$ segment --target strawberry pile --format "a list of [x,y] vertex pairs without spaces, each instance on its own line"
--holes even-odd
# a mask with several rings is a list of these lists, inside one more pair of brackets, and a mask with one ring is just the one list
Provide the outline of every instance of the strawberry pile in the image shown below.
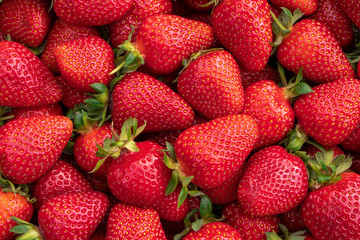
[[360,240],[360,2],[353,0],[115,0],[92,1],[77,0],[0,0],[0,240],[131,239],[164,239],[292,240]]

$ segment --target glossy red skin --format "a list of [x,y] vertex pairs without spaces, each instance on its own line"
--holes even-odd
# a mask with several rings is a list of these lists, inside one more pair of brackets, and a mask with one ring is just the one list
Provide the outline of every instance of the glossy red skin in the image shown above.
[[246,158],[251,151],[258,137],[258,130],[256,122],[252,117],[245,115],[230,115],[225,117],[215,119],[205,123],[194,126],[185,130],[178,138],[174,146],[177,160],[183,173],[187,176],[194,176],[192,182],[199,187],[205,189],[218,187],[222,184],[229,178],[238,172]]
[[146,74],[138,72],[133,72],[126,75],[115,87],[112,94],[112,118],[115,128],[120,130],[124,122],[131,117],[138,119],[138,126],[142,126],[146,120],[146,127],[143,132],[155,132],[177,130],[185,129],[191,126],[194,120],[194,113],[191,107],[176,93],[163,83],[152,77]]
[[261,80],[265,80],[265,79],[274,81],[277,85],[280,81],[280,77],[279,74],[276,69],[270,66],[271,65],[266,65],[262,70],[255,72],[248,71],[243,67],[239,64],[239,68],[241,76],[241,79],[244,89],[253,83]]
[[210,47],[214,41],[214,34],[211,26],[204,23],[184,18],[179,16],[166,14],[155,14],[145,19],[139,29],[136,38],[135,47],[143,57],[145,62],[145,66],[151,71],[158,74],[167,74],[182,68],[182,60],[187,59],[194,53]]
[[32,217],[33,213],[33,206],[27,201],[25,197],[24,197],[19,194],[15,194],[12,192],[4,193],[0,187],[0,239],[5,240],[11,240],[15,238],[15,233],[8,231],[17,224],[17,223],[9,218],[13,216],[21,219],[25,221],[30,221]]
[[298,8],[306,15],[312,14],[317,8],[318,2],[320,0],[295,0],[291,1],[283,0],[270,0],[270,2],[279,7],[284,7],[288,9],[292,12],[293,12]]
[[179,75],[177,83],[177,89],[180,96],[194,108],[198,112],[210,119],[212,119],[240,113],[243,107],[244,101],[244,91],[241,82],[240,72],[236,62],[230,53],[224,50],[217,50],[205,53],[190,63]]
[[351,46],[354,42],[354,32],[352,28],[352,22],[342,10],[339,1],[335,0],[318,0],[318,5],[316,10],[310,17],[313,19],[318,21],[322,23],[332,32],[342,48],[347,48]]
[[84,0],[75,1],[69,0],[54,0],[53,6],[55,12],[58,17],[67,22],[71,24],[85,26],[97,26],[106,25],[118,20],[122,18],[131,7],[134,1],[135,0],[110,0],[96,1],[88,2]]
[[44,173],[50,169],[58,159],[70,138],[72,133],[73,127],[71,120],[63,116],[42,116],[40,117],[24,118],[8,122],[0,128],[0,169],[3,175],[14,183],[19,184],[26,184],[34,181],[41,177]]
[[300,96],[294,103],[294,108],[296,117],[301,127],[306,133],[308,135],[324,146],[333,146],[337,145],[346,139],[356,127],[360,120],[359,114],[360,96],[360,84],[358,80],[350,78],[343,78],[330,83],[322,84],[312,88],[314,92]]
[[166,188],[171,176],[171,170],[167,168],[163,161],[164,153],[158,150],[164,149],[160,146],[150,141],[146,141],[137,143],[136,144],[139,149],[139,152],[128,152],[113,160],[110,165],[107,172],[107,181],[111,192],[119,201],[139,207],[152,208],[157,203],[158,199],[164,198]]
[[13,115],[14,117],[10,119],[10,121],[22,118],[32,117],[39,116],[59,116],[63,115],[63,113],[61,107],[58,103],[53,103],[55,104],[37,106],[31,107],[17,108],[11,109],[13,110],[6,115],[10,116],[8,115]]
[[214,4],[209,5],[211,6],[204,7],[200,5],[205,5],[209,3],[211,1],[205,0],[184,0],[185,3],[192,9],[199,12],[208,12],[212,10],[214,6]]
[[243,175],[240,181],[238,189],[238,200],[241,206],[247,214],[254,216],[266,216],[278,214],[286,212],[299,205],[306,197],[308,190],[308,179],[306,167],[302,159],[294,155],[290,154],[283,148],[279,146],[270,146],[259,151],[252,155],[244,166]]
[[344,149],[351,152],[355,152],[360,153],[360,122],[356,127],[345,140],[340,143],[340,146]]
[[41,233],[43,234],[44,238],[49,240],[82,239],[89,239],[96,229],[105,215],[109,204],[109,200],[107,196],[101,192],[91,191],[93,192],[81,193],[68,193],[52,198],[42,205],[38,214],[38,221]]
[[56,64],[57,64],[64,81],[70,86],[81,92],[95,93],[95,90],[89,85],[96,83],[101,83],[109,86],[111,79],[112,81],[113,75],[108,74],[115,68],[114,57],[114,53],[110,45],[102,38],[95,36],[89,36],[71,40],[57,46],[54,51]]
[[172,10],[172,0],[149,0],[145,1],[141,0],[134,0],[133,4],[130,10],[119,20],[110,24],[109,28],[111,45],[116,48],[126,40],[128,40],[129,36],[132,31],[132,26],[134,27],[134,31],[131,40],[134,43],[138,28],[140,27],[144,19],[152,15],[157,14],[171,14]]
[[79,26],[69,24],[58,18],[54,23],[46,37],[46,44],[44,50],[41,55],[41,59],[48,68],[55,74],[59,73],[58,67],[56,64],[54,55],[55,47],[67,41],[82,37],[91,36],[96,36],[100,37],[100,33],[96,28]]
[[241,236],[245,239],[258,240],[266,240],[265,232],[279,232],[278,224],[280,221],[277,215],[260,217],[253,217],[245,213],[244,211],[238,203],[232,203],[225,206],[222,210],[222,214],[225,218],[225,222],[233,227],[239,231]]
[[355,0],[338,0],[339,3],[341,7],[346,14],[352,21],[356,26],[360,28],[360,2],[359,2]]
[[61,100],[65,107],[69,109],[72,109],[76,106],[74,105],[78,105],[82,103],[85,104],[84,100],[89,98],[92,97],[83,92],[81,92],[73,88],[66,83],[61,75],[60,75],[56,77],[61,87],[63,94]]
[[166,240],[165,234],[161,224],[159,215],[155,210],[151,209],[144,209],[121,203],[119,203],[113,207],[109,216],[107,228],[106,238],[107,240],[120,239],[139,239],[160,240]]
[[61,160],[58,160],[51,169],[44,174],[41,178],[37,180],[33,189],[33,195],[36,199],[36,202],[34,204],[35,209],[39,210],[41,205],[53,197],[61,195],[65,193],[88,192],[94,190],[90,184],[86,179],[75,167],[68,163]]
[[49,2],[45,0],[5,0],[1,2],[0,13],[0,28],[5,35],[9,34],[12,40],[26,45],[30,47],[34,48],[38,47],[42,43],[46,36],[51,26],[52,22],[52,18],[50,12],[48,11],[50,7]]
[[341,78],[348,77],[354,77],[355,73],[342,50],[339,44],[332,33],[321,23],[312,19],[305,19],[296,23],[289,34],[283,38],[282,43],[278,46],[277,53],[277,57],[282,66],[295,73],[299,72],[300,67],[302,67],[302,72],[305,79],[317,84],[334,81]]
[[269,6],[268,2],[264,0],[246,1],[248,0],[223,0],[213,9],[211,16],[211,22],[215,35],[223,46],[249,71],[258,71],[264,68],[269,58],[272,48],[269,43],[272,39],[271,20]]
[[292,209],[289,211],[280,215],[279,217],[280,217],[281,224],[285,225],[287,229],[291,232],[301,231],[306,229],[306,226],[303,221],[301,215],[301,211],[300,206],[295,207],[297,208]]
[[[58,102],[62,98],[62,93],[61,89],[52,73],[47,68],[42,61],[23,45],[17,42],[3,41],[0,44],[0,106],[17,107],[26,107],[51,104]],[[17,63],[17,68],[13,67],[15,63]]]
[[259,130],[259,137],[253,149],[258,149],[278,143],[285,138],[290,130],[294,127],[295,119],[295,115],[294,111],[285,95],[286,89],[278,87],[274,81],[268,80],[261,80],[251,84],[245,89],[244,96],[245,96],[243,113],[253,117],[256,122],[257,122]]
[[311,191],[301,206],[301,213],[303,221],[316,240],[337,240],[360,239],[360,227],[358,223],[360,217],[359,213],[360,195],[359,184],[360,186],[360,175],[354,173],[346,172],[341,174],[341,180],[333,184],[322,187],[317,190]]
[[[88,132],[82,134],[75,139],[74,143],[73,152],[78,166],[83,170],[87,172],[91,172],[95,168],[98,161],[103,159],[95,155],[98,150],[96,143],[102,147],[103,143],[106,138],[112,138],[112,132],[109,123],[104,123],[101,127],[95,126],[97,125],[91,127]],[[96,172],[92,173],[93,175],[102,179],[106,179],[106,173],[111,161],[111,157],[106,160],[103,164]]]
[[214,223],[209,223],[204,226],[202,226],[200,230],[196,232],[192,232],[186,235],[183,239],[184,240],[199,240],[218,239],[237,240],[241,240],[243,239],[238,231],[234,228],[227,224],[223,222],[212,222]]

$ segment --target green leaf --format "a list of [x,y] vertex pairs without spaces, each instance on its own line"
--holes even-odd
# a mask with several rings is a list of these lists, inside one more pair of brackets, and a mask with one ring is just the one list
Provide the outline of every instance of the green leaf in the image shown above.
[[89,85],[98,93],[103,93],[108,91],[108,89],[106,85],[101,83],[96,83]]
[[141,133],[142,133],[146,126],[146,120],[145,123],[143,125],[136,129],[134,136],[135,137],[139,135]]
[[167,186],[166,192],[165,194],[166,196],[174,192],[177,186],[178,186],[179,180],[179,176],[177,172],[176,171],[172,171],[171,177],[169,182]]
[[317,179],[320,184],[327,183],[331,182],[330,181],[330,176],[320,175],[322,176],[317,176]]
[[[96,144],[98,151],[96,151],[103,155],[107,155],[108,153],[106,150],[97,143]],[[106,140],[105,138],[104,145],[105,145]]]
[[188,193],[188,188],[185,186],[183,186],[180,192],[178,199],[178,203],[177,208],[180,208],[183,203],[187,197]]
[[35,228],[33,227],[35,226],[32,226],[28,224],[23,224],[19,225],[16,225],[9,230],[12,232],[18,234],[23,234],[28,231]]
[[344,172],[350,168],[352,164],[352,160],[349,156],[348,158],[346,158],[344,162],[336,168],[335,173],[336,171],[336,175],[338,175]]
[[269,240],[283,240],[274,232],[265,232],[266,236],[266,239]]
[[192,228],[195,232],[199,231],[204,224],[204,219],[198,219],[192,223]]
[[323,146],[316,142],[309,139],[308,138],[307,143],[308,143],[316,147],[320,150],[321,150],[321,152],[325,153],[325,150]]
[[326,152],[325,150],[324,158],[324,162],[326,166],[329,166],[333,161],[334,157],[333,150],[327,150]]
[[173,170],[175,169],[175,165],[172,159],[164,152],[164,162],[167,167],[172,170]]
[[194,177],[195,176],[188,176],[180,175],[179,178],[180,176],[180,180],[182,184],[184,187],[188,186],[190,182],[191,182]]
[[329,171],[327,167],[323,161],[321,161],[319,162],[323,170],[328,174],[329,174]]
[[131,141],[127,142],[124,146],[125,148],[132,152],[139,152],[139,149],[134,141]]
[[196,190],[192,190],[188,191],[188,194],[192,197],[196,197],[205,195],[202,191]]
[[133,52],[128,52],[125,60],[125,66],[128,66],[135,62],[136,58],[137,60],[137,55]]
[[97,163],[95,167],[92,171],[89,172],[90,174],[96,172],[104,163],[108,157],[108,156],[103,157],[105,158],[100,159]]
[[301,82],[299,83],[292,89],[291,90],[293,95],[295,96],[299,96],[305,94],[307,94],[313,92],[312,88],[306,83],[305,82]]
[[212,211],[212,203],[208,196],[204,195],[201,198],[200,206],[199,211],[200,209],[200,214],[202,219],[206,219],[211,215]]
[[105,106],[105,104],[94,98],[87,98],[89,99],[85,99],[84,101],[86,104],[87,109],[90,110],[94,110],[103,109]]

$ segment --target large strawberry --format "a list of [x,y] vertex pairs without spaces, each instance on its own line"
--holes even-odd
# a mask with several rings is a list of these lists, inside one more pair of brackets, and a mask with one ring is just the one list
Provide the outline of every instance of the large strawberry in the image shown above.
[[313,13],[317,8],[318,2],[320,0],[295,0],[291,1],[283,0],[271,0],[269,1],[278,7],[284,7],[290,10],[290,11],[294,11],[297,9],[301,10],[305,15],[308,15]]
[[313,88],[313,92],[301,96],[295,101],[294,108],[296,117],[300,126],[305,132],[308,135],[324,146],[334,146],[340,143],[346,139],[356,127],[360,120],[359,110],[360,102],[360,83],[358,80],[351,78],[343,78],[338,80],[320,85]]
[[244,168],[242,177],[239,184],[238,193],[238,200],[241,206],[247,214],[254,216],[268,216],[286,212],[300,204],[306,196],[308,191],[308,177],[306,167],[302,159],[294,155],[290,154],[283,148],[279,146],[271,146],[257,152],[250,157]]
[[73,127],[71,120],[63,116],[41,116],[39,117],[23,118],[8,122],[0,128],[0,170],[12,182],[20,184],[32,182],[41,177],[45,172],[51,168],[58,159],[70,138],[72,133]]
[[267,63],[272,49],[270,43],[272,39],[271,20],[269,6],[268,2],[264,0],[255,0],[251,1],[243,0],[224,0],[217,5],[212,12],[211,17],[211,24],[214,30],[215,35],[221,43],[247,70],[254,71],[258,71],[265,67],[266,63]]
[[49,30],[52,23],[51,15],[48,10],[50,6],[49,2],[45,0],[5,0],[1,2],[0,13],[0,28],[4,34],[9,34],[13,40],[34,48],[38,47],[43,41],[45,37]]
[[243,88],[241,82],[240,72],[236,62],[230,53],[224,50],[214,50],[216,51],[204,52],[205,53],[199,52],[200,56],[194,55],[193,59],[181,72],[178,78],[177,86],[178,94],[182,97],[198,112],[202,114],[209,119],[213,119],[233,114],[237,114],[241,112],[244,101]]
[[130,117],[136,118],[142,126],[146,120],[146,127],[144,132],[177,130],[180,129],[185,129],[192,125],[194,118],[194,113],[191,107],[176,93],[163,83],[154,78],[149,75],[139,72],[133,72],[126,75],[115,87],[112,94],[112,118],[115,128],[120,129],[123,123]]
[[54,51],[55,59],[64,81],[70,86],[81,92],[95,92],[93,88],[89,85],[96,83],[101,83],[108,86],[113,77],[110,73],[115,68],[114,59],[114,52],[108,43],[102,38],[95,36],[88,36],[86,37],[78,38],[68,41],[57,46]]
[[337,0],[343,10],[347,15],[353,22],[356,26],[360,28],[360,2],[359,2],[355,0]]
[[54,10],[57,16],[63,20],[71,24],[77,25],[88,26],[95,26],[106,25],[111,23],[122,18],[131,7],[134,0],[113,0],[93,1],[89,2],[85,0],[71,1],[73,0],[54,0],[53,3]]
[[191,232],[184,237],[183,240],[193,240],[218,239],[237,240],[241,240],[243,239],[240,234],[236,229],[229,225],[225,223],[221,222],[212,222],[214,223],[209,223],[203,226],[199,231],[195,232]]
[[61,89],[52,73],[50,71],[43,63],[43,62],[24,46],[18,43],[9,41],[2,41],[0,44],[0,105],[12,107],[25,107],[50,104],[58,102],[61,99],[62,93]]

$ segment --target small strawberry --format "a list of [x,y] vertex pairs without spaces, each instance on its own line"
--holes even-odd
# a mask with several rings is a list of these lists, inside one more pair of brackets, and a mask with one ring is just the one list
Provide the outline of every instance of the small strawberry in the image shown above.
[[215,35],[223,46],[249,71],[258,71],[264,68],[269,58],[272,48],[270,44],[272,40],[271,20],[269,6],[268,2],[264,0],[256,0],[249,2],[246,0],[225,0],[216,5],[211,15],[211,22]]
[[343,10],[346,14],[359,29],[360,27],[360,4],[358,1],[354,0],[336,0],[340,3],[339,4]]
[[225,223],[221,222],[212,222],[214,223],[209,223],[203,226],[199,231],[195,232],[191,232],[184,237],[183,240],[197,240],[214,239],[218,239],[237,240],[241,240],[243,239],[240,234],[236,229]]
[[24,118],[8,122],[0,128],[0,169],[4,176],[13,182],[19,184],[30,183],[41,177],[44,173],[50,169],[58,159],[62,151],[65,147],[71,136],[73,128],[72,122],[67,118],[63,116],[39,116],[41,117]]
[[293,12],[294,11],[297,9],[298,9],[306,15],[310,15],[311,14],[317,9],[318,3],[319,0],[295,0],[291,1],[283,0],[271,0],[269,1],[278,7],[284,7],[288,9]]
[[94,1],[88,2],[84,0],[75,1],[69,0],[54,0],[53,5],[56,15],[64,21],[74,25],[89,26],[95,26],[106,25],[111,23],[122,18],[131,7],[134,1],[135,0],[112,0]]
[[18,43],[9,41],[2,41],[0,44],[0,106],[19,107],[28,107],[32,106],[52,104],[57,102],[61,99],[62,93],[61,89],[52,73],[48,69],[39,58],[35,56],[32,52],[22,45]]
[[288,153],[285,149],[279,146],[270,146],[259,151],[252,155],[246,164],[243,171],[243,175],[240,181],[238,191],[238,200],[241,206],[247,214],[254,216],[266,216],[278,214],[286,212],[297,206],[303,201],[307,194],[308,188],[308,177],[305,165],[301,158]]
[[58,103],[54,103],[54,104],[38,106],[30,107],[17,108],[13,108],[8,114],[7,112],[8,117],[10,115],[14,116],[10,119],[12,120],[16,120],[17,119],[30,117],[41,116],[59,116],[63,115],[61,107]]
[[77,38],[58,45],[54,50],[55,60],[58,66],[64,81],[70,86],[81,92],[95,92],[93,88],[89,85],[96,83],[101,83],[108,86],[113,77],[110,73],[115,66],[114,63],[114,52],[108,43],[100,37],[92,36]]
[[39,46],[43,41],[51,26],[52,22],[51,15],[48,10],[50,6],[48,1],[44,0],[5,0],[1,2],[0,13],[0,28],[4,34],[9,34],[11,38],[15,41],[26,45],[30,47],[35,48]]
[[244,101],[244,96],[239,69],[235,60],[230,53],[224,50],[215,50],[196,53],[192,58],[192,61],[188,63],[179,75],[177,83],[177,88],[179,95],[185,99],[194,109],[208,118],[212,119],[240,113],[243,107]]

